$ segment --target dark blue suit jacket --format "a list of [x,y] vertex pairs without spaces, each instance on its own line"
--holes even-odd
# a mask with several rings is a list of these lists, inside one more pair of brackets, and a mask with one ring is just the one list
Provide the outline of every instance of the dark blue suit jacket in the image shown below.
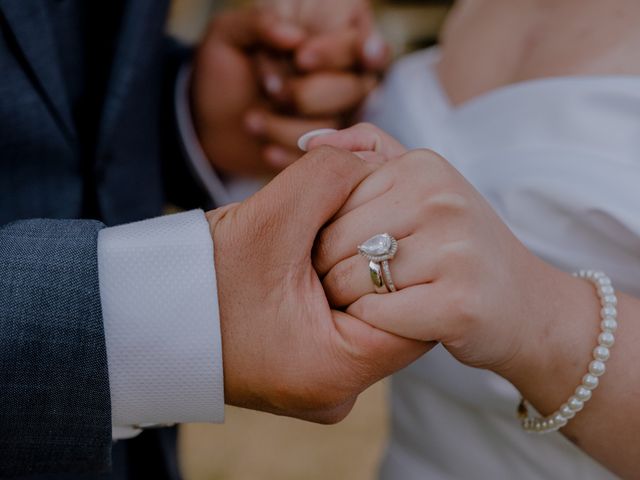
[[[96,249],[98,232],[101,227],[160,215],[167,200],[186,207],[201,206],[204,197],[186,167],[173,121],[173,87],[177,69],[188,53],[163,34],[169,0],[127,0],[103,2],[84,0],[0,0],[0,477],[69,472],[93,474],[111,469],[111,427],[108,377],[98,284]],[[172,451],[175,438],[172,433],[146,433],[133,442],[118,442],[114,455],[115,478],[159,478],[175,476],[175,460],[152,453]],[[112,5],[120,7],[107,28],[101,24]],[[86,5],[102,9],[104,14],[91,13]]]

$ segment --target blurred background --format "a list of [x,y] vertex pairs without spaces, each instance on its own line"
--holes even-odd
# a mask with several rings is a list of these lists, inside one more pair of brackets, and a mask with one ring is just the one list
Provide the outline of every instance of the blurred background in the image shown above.
[[[188,425],[181,428],[179,451],[185,480],[368,480],[374,478],[378,462],[384,447],[387,429],[387,382],[382,382],[372,387],[361,396],[349,417],[337,426],[322,426],[261,413],[228,407],[225,425]],[[380,0],[374,2],[380,30],[392,46],[396,56],[435,43],[441,23],[452,1]],[[174,0],[168,28],[171,33],[188,43],[196,43],[207,25],[209,19],[217,10],[249,3],[245,0]]]

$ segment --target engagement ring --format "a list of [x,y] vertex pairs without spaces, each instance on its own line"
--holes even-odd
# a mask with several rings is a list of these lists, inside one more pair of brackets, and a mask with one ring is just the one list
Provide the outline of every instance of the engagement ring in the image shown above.
[[383,293],[394,292],[397,290],[392,279],[389,264],[389,260],[393,259],[398,249],[398,243],[394,237],[387,233],[383,233],[372,237],[362,244],[358,246],[358,253],[369,260],[369,265],[370,275],[375,288],[376,293]]

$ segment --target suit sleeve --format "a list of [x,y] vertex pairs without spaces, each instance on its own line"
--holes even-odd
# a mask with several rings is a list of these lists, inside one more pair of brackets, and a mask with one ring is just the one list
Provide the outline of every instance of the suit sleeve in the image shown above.
[[104,227],[100,222],[81,220],[24,220],[0,227],[0,477],[59,472],[100,472],[110,468],[111,420],[108,368],[100,299],[97,251],[98,232]]

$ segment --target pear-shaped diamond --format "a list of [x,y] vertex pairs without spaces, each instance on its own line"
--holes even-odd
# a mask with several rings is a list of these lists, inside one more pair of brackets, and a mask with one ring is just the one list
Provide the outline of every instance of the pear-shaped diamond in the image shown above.
[[375,257],[390,254],[393,241],[392,243],[392,238],[389,234],[385,233],[376,235],[368,240],[358,247],[361,253],[370,256]]

